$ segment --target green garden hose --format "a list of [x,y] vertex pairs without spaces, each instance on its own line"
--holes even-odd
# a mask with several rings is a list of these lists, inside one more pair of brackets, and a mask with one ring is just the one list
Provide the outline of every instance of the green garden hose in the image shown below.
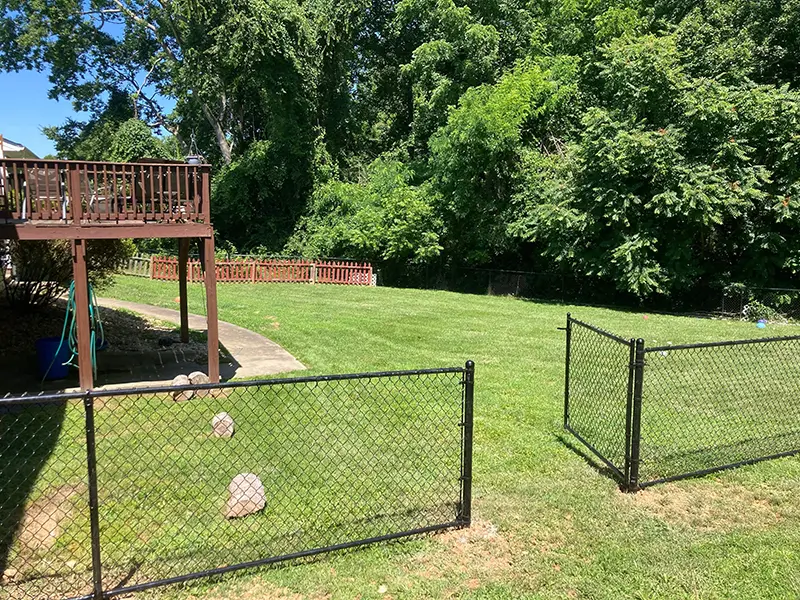
[[[62,330],[61,339],[57,349],[41,383],[43,383],[55,362],[65,341],[67,342],[71,354],[69,358],[63,365],[78,366],[76,362],[78,355],[77,326],[75,292],[75,281],[70,284],[68,296],[67,309]],[[96,378],[97,372],[96,351],[105,347],[105,337],[96,296],[90,283],[88,284],[89,304],[90,342],[91,361],[93,373]]]

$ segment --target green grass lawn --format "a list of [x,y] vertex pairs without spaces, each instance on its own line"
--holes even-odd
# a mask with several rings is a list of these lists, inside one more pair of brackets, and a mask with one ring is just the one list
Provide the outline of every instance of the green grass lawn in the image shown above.
[[[561,430],[564,363],[563,325],[566,312],[626,337],[643,337],[650,343],[709,341],[795,333],[796,328],[773,326],[758,331],[753,324],[636,313],[443,292],[371,288],[269,284],[219,286],[220,318],[264,334],[287,349],[317,374],[462,365],[468,358],[476,361],[474,528],[326,556],[308,563],[241,573],[224,579],[149,592],[143,595],[169,599],[298,598],[783,598],[800,596],[800,459],[796,457],[767,462],[703,478],[658,486],[635,495],[620,494],[615,483],[569,447],[575,442]],[[104,295],[175,308],[176,284],[123,277]],[[205,312],[201,286],[190,286],[190,311]],[[288,443],[271,448],[273,461],[287,460]],[[154,535],[134,523],[128,537]],[[209,547],[219,547],[219,539],[209,534]],[[168,436],[168,421],[156,427]]]

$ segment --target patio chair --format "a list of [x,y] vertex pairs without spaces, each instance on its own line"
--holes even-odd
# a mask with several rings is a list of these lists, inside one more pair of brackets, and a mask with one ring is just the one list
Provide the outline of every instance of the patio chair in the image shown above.
[[66,191],[64,171],[55,167],[31,167],[26,169],[24,182],[23,182],[25,202],[22,203],[21,212],[22,219],[28,219],[27,211],[29,206],[32,212],[37,212],[53,214],[59,214],[62,220],[66,220],[69,200]]
[[[144,159],[137,162],[141,165],[141,174],[136,177],[137,202],[142,201],[144,214],[162,215],[168,218],[181,219],[186,212],[186,205],[192,201],[191,193],[193,188],[192,182],[190,178],[188,190],[186,179],[181,177],[181,172],[176,168],[162,168],[160,173],[157,167],[150,168],[147,163],[156,162],[162,164],[169,161],[158,160],[158,161]],[[186,166],[181,162],[174,162],[176,166]],[[172,206],[172,211],[170,215],[169,204],[171,200]],[[150,209],[152,202],[154,209]]]

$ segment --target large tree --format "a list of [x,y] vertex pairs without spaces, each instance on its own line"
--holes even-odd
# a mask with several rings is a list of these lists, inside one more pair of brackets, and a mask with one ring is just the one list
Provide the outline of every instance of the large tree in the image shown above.
[[[78,107],[98,114],[106,108],[108,96],[121,93],[133,99],[133,116],[177,134],[188,144],[191,138],[206,152],[229,164],[237,148],[245,149],[253,141],[267,138],[274,131],[313,138],[311,130],[319,124],[338,127],[337,115],[330,115],[347,97],[346,62],[352,58],[352,43],[363,8],[359,2],[330,2],[319,0],[300,4],[293,0],[91,0],[1,0],[3,22],[0,26],[0,63],[5,70],[28,68],[51,69],[52,96],[70,98]],[[174,110],[168,114],[164,107],[174,105]]]

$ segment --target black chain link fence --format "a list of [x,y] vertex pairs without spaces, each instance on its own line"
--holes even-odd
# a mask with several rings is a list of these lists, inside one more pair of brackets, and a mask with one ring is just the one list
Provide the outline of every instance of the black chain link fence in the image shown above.
[[800,452],[800,336],[724,342],[646,347],[643,340],[626,340],[568,316],[564,426],[605,463],[628,491],[657,483],[689,477]]
[[570,318],[567,327],[567,359],[564,426],[605,463],[619,478],[626,478],[626,465],[627,447],[626,434],[629,415],[627,396],[631,381],[631,352],[629,342],[603,330]]
[[725,315],[755,322],[762,319],[767,321],[778,322],[792,321],[800,319],[800,290],[788,288],[748,288],[744,286],[732,286],[724,291],[719,311]]
[[0,399],[0,597],[10,600],[113,597],[159,585],[430,531],[470,525],[473,370],[471,363],[459,368],[302,378],[176,388],[157,388]]

